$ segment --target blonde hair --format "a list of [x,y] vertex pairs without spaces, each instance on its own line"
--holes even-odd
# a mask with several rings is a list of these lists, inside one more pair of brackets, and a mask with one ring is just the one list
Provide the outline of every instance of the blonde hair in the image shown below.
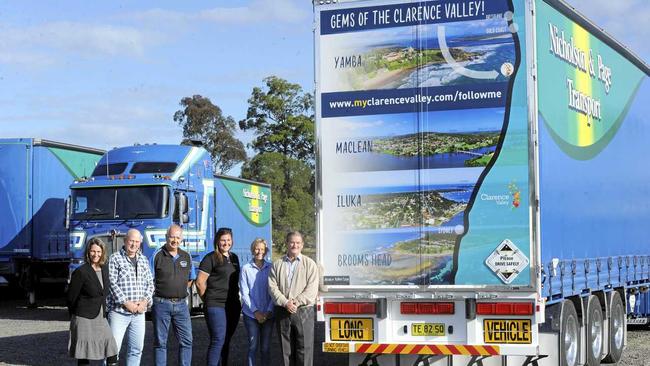
[[254,239],[250,246],[251,255],[252,254],[254,254],[254,250],[257,245],[259,244],[263,244],[265,249],[264,253],[265,257],[268,252],[268,246],[266,240],[262,238],[257,238],[255,239]]

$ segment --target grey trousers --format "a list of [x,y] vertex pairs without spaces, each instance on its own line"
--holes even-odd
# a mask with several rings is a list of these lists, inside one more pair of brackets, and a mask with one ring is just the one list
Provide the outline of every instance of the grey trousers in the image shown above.
[[291,314],[283,307],[276,307],[274,313],[280,340],[283,362],[283,366],[313,366],[314,331],[314,306],[301,306],[295,314]]

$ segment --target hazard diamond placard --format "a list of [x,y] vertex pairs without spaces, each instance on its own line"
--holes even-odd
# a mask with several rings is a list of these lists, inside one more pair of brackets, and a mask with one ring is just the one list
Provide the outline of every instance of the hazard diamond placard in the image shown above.
[[485,263],[504,283],[508,284],[512,282],[518,275],[522,271],[527,267],[529,263],[528,259],[510,239],[504,239],[491,255],[486,259]]

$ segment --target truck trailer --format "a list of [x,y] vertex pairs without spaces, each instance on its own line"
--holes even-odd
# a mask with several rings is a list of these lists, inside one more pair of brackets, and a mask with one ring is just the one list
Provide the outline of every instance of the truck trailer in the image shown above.
[[432,0],[314,1],[317,156],[317,256],[323,267],[323,290],[318,299],[318,319],[326,321],[323,351],[348,354],[350,365],[594,365],[619,362],[626,344],[626,324],[647,324],[650,317],[650,243],[645,229],[650,219],[650,170],[643,154],[650,138],[650,67],[640,58],[562,0]]
[[75,180],[91,174],[97,162],[104,152],[103,150],[35,138],[0,139],[0,209],[2,216],[0,223],[0,283],[5,284],[13,283],[25,289],[29,295],[30,304],[34,304],[37,285],[41,282],[56,282],[65,283],[70,259],[70,251],[65,223],[65,201],[69,194],[69,185]]
[[[239,257],[242,265],[251,259],[250,244],[257,237],[265,239],[269,246],[268,258],[271,258],[271,189],[269,185],[237,178],[214,174],[211,157],[205,149],[199,146],[177,145],[138,144],[132,146],[117,148],[106,152],[88,178],[77,180],[70,186],[71,194],[69,217],[70,223],[69,240],[73,255],[70,273],[83,262],[86,243],[93,238],[100,238],[107,246],[108,254],[119,251],[123,246],[127,231],[133,227],[143,234],[142,253],[150,259],[156,250],[165,244],[166,229],[173,223],[182,226],[184,240],[181,247],[191,255],[196,269],[205,255],[214,249],[214,235],[219,227],[232,228],[234,245],[232,249]],[[201,301],[193,285],[191,295],[188,300],[192,308],[200,307]]]

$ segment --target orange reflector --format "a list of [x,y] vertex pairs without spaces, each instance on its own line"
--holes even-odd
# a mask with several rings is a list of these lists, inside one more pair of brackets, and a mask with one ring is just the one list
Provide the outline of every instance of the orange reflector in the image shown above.
[[400,308],[401,314],[455,314],[454,302],[400,302]]

